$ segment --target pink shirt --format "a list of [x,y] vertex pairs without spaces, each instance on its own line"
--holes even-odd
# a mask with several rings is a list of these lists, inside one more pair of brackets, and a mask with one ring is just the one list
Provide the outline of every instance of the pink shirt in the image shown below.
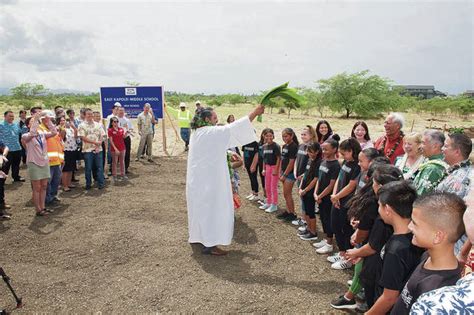
[[27,163],[33,163],[41,167],[49,165],[49,161],[47,147],[47,143],[46,139],[53,136],[57,134],[56,128],[51,122],[49,128],[53,132],[47,132],[38,130],[39,122],[35,120],[32,123],[31,128],[29,132],[22,135],[22,139],[26,146],[25,148],[27,152]]

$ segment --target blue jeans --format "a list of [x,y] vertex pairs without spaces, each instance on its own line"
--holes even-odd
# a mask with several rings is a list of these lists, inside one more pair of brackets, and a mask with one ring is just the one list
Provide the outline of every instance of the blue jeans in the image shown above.
[[180,135],[182,139],[185,143],[186,146],[190,145],[189,144],[190,133],[190,129],[188,128],[181,128],[180,131]]
[[61,165],[57,165],[55,166],[50,166],[50,178],[48,182],[47,190],[46,194],[46,198],[45,202],[50,204],[53,200],[53,198],[57,196],[58,192],[58,188],[61,180],[62,171],[61,170]]
[[91,187],[92,183],[92,172],[93,166],[96,171],[97,180],[99,187],[104,187],[104,180],[103,167],[102,156],[103,152],[96,153],[90,152],[84,152],[85,169],[86,187]]
[[[110,150],[111,146],[110,143],[110,139],[107,139],[108,144],[107,149],[107,164],[109,165],[109,169],[111,172],[112,159],[111,148]],[[104,152],[103,154],[105,154]]]

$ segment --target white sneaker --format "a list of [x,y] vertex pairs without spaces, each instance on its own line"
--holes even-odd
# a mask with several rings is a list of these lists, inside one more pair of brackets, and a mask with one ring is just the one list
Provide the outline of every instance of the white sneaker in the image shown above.
[[[316,252],[316,253],[321,254],[328,254],[333,252],[333,246],[331,245],[326,243],[323,247],[317,249]],[[329,259],[330,258],[334,256],[331,256],[327,258]]]
[[338,251],[337,253],[331,256],[327,257],[327,261],[333,264],[334,263],[338,261],[343,260],[343,259],[342,255],[341,257]]
[[263,200],[261,199],[257,201],[259,202],[258,203],[262,205],[266,204],[266,200],[264,198]]
[[264,203],[263,205],[259,207],[259,209],[264,210],[265,210],[271,206],[272,205],[268,204]]
[[306,231],[307,227],[306,229],[306,225],[302,225],[304,226],[300,226],[298,229],[298,231],[302,232]]
[[342,260],[337,261],[331,265],[331,268],[337,270],[342,270],[351,268],[354,265],[349,261],[344,259],[340,259]]
[[306,223],[303,219],[299,218],[297,219],[292,221],[291,224],[295,226],[302,226],[306,224]]
[[269,207],[264,211],[267,213],[272,213],[278,211],[278,209],[277,205],[270,205],[270,207]]
[[353,280],[349,280],[348,279],[347,284],[349,287],[352,286]]
[[326,239],[323,239],[319,242],[313,243],[313,246],[318,249],[324,247],[327,243]]
[[249,198],[247,199],[250,201],[254,201],[258,200],[258,196],[254,195],[253,195]]
[[249,200],[251,200],[249,199],[255,195],[251,194],[245,197],[245,198]]

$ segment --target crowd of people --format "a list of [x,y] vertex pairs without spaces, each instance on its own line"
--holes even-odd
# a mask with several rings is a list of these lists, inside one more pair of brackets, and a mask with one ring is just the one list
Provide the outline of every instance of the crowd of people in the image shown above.
[[[50,206],[61,202],[58,193],[60,189],[66,193],[74,189],[79,181],[76,177],[77,168],[84,163],[85,184],[84,189],[89,191],[94,186],[101,190],[105,187],[107,178],[111,177],[112,183],[128,180],[131,150],[131,136],[136,135],[131,120],[127,118],[123,107],[118,102],[113,105],[112,113],[103,120],[100,112],[85,108],[80,109],[80,117],[76,118],[74,109],[65,109],[60,106],[55,107],[53,111],[35,107],[30,108],[30,117],[23,109],[19,113],[19,121],[15,121],[15,114],[9,110],[4,113],[4,121],[0,125],[0,220],[11,220],[10,206],[5,199],[5,183],[11,168],[11,175],[14,182],[25,182],[24,178],[20,176],[20,167],[22,162],[26,166],[32,189],[32,199],[37,216],[46,216],[55,210]],[[138,132],[140,139],[136,160],[140,160],[146,153],[148,162],[153,162],[152,153],[155,119],[150,103],[146,103],[137,120]],[[108,171],[104,168],[108,165]]]
[[[472,253],[472,231],[466,230],[462,220],[467,207],[464,199],[473,195],[474,172],[469,158],[472,151],[472,139],[461,133],[445,134],[438,130],[427,130],[421,133],[403,133],[404,119],[400,113],[390,113],[384,121],[385,134],[374,141],[370,137],[368,125],[362,121],[356,122],[347,138],[343,139],[333,131],[329,122],[321,119],[315,126],[305,125],[299,135],[293,128],[284,128],[281,134],[282,146],[271,128],[262,129],[259,140],[237,147],[229,148],[227,161],[232,193],[237,196],[241,178],[237,168],[244,166],[250,182],[251,192],[246,198],[262,210],[294,225],[298,239],[312,242],[311,251],[324,256],[334,270],[355,269],[348,290],[330,303],[336,309],[354,309],[371,314],[407,314],[411,311],[425,313],[441,305],[432,302],[438,291],[458,285],[474,285],[472,274],[468,272],[474,261]],[[122,106],[116,102],[112,114],[103,120],[100,113],[87,108],[81,109],[79,119],[73,110],[57,107],[54,112],[36,107],[30,108],[30,117],[20,110],[20,120],[16,123],[13,111],[6,111],[0,129],[0,219],[10,219],[9,206],[5,201],[4,184],[10,170],[13,181],[26,181],[19,173],[21,161],[27,165],[36,215],[45,216],[54,210],[47,206],[61,201],[58,196],[59,186],[65,193],[75,188],[77,166],[84,161],[85,190],[91,189],[94,181],[98,189],[105,188],[105,177],[111,176],[113,182],[127,179],[131,153],[131,137],[135,131]],[[195,115],[191,115],[183,102],[178,110],[169,110],[178,119],[183,143],[188,151],[191,130],[216,124],[215,112],[209,111],[208,117],[197,119],[204,110],[197,101]],[[144,155],[151,163],[155,118],[149,104],[145,104],[143,112],[136,118],[140,140],[136,156],[138,162]],[[236,124],[236,128],[218,129],[241,142],[252,137],[249,133],[250,122],[263,111],[250,113],[249,120],[236,121],[231,114],[227,119],[228,125]],[[453,294],[457,303],[473,303],[472,294]],[[212,243],[204,249],[220,255]],[[284,201],[284,210],[279,209],[280,190]],[[205,145],[216,145],[202,140],[200,150],[206,151]],[[209,202],[196,195],[199,204]],[[240,201],[234,198],[234,208],[240,207]],[[225,232],[225,244],[233,235]],[[222,141],[222,146],[239,141]],[[299,200],[294,199],[295,188]]]
[[[463,215],[466,209],[465,199],[474,188],[474,172],[469,159],[472,149],[471,138],[461,133],[445,134],[438,130],[403,134],[404,118],[400,113],[391,113],[384,122],[385,134],[372,142],[367,124],[362,121],[355,122],[349,137],[343,140],[333,131],[329,122],[324,120],[318,122],[315,127],[308,125],[303,127],[299,138],[293,128],[284,128],[281,134],[282,145],[278,145],[275,132],[269,128],[263,129],[259,140],[242,146],[244,164],[250,183],[251,193],[245,197],[267,213],[276,213],[276,218],[292,223],[297,228],[296,237],[304,241],[313,241],[311,248],[319,255],[327,255],[327,260],[335,270],[354,268],[354,277],[348,281],[349,289],[332,301],[331,306],[337,309],[354,309],[371,314],[408,314],[411,310],[426,314],[440,303],[429,303],[424,293],[455,284],[473,263],[472,244],[465,233]],[[468,296],[460,294],[456,303],[469,303],[472,310],[473,292]],[[284,201],[284,210],[278,211],[279,183]],[[293,192],[296,188],[301,210],[297,212]],[[460,280],[473,285],[472,276]],[[318,236],[318,224],[323,234]]]

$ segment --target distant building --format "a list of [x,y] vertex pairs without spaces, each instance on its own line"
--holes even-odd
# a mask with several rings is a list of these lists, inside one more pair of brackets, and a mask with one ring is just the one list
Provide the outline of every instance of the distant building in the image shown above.
[[469,97],[474,98],[474,90],[468,90],[464,92],[463,95]]
[[394,87],[403,89],[402,90],[402,94],[407,95],[413,96],[425,99],[430,99],[434,97],[445,97],[448,95],[447,94],[437,91],[433,85],[400,85]]

